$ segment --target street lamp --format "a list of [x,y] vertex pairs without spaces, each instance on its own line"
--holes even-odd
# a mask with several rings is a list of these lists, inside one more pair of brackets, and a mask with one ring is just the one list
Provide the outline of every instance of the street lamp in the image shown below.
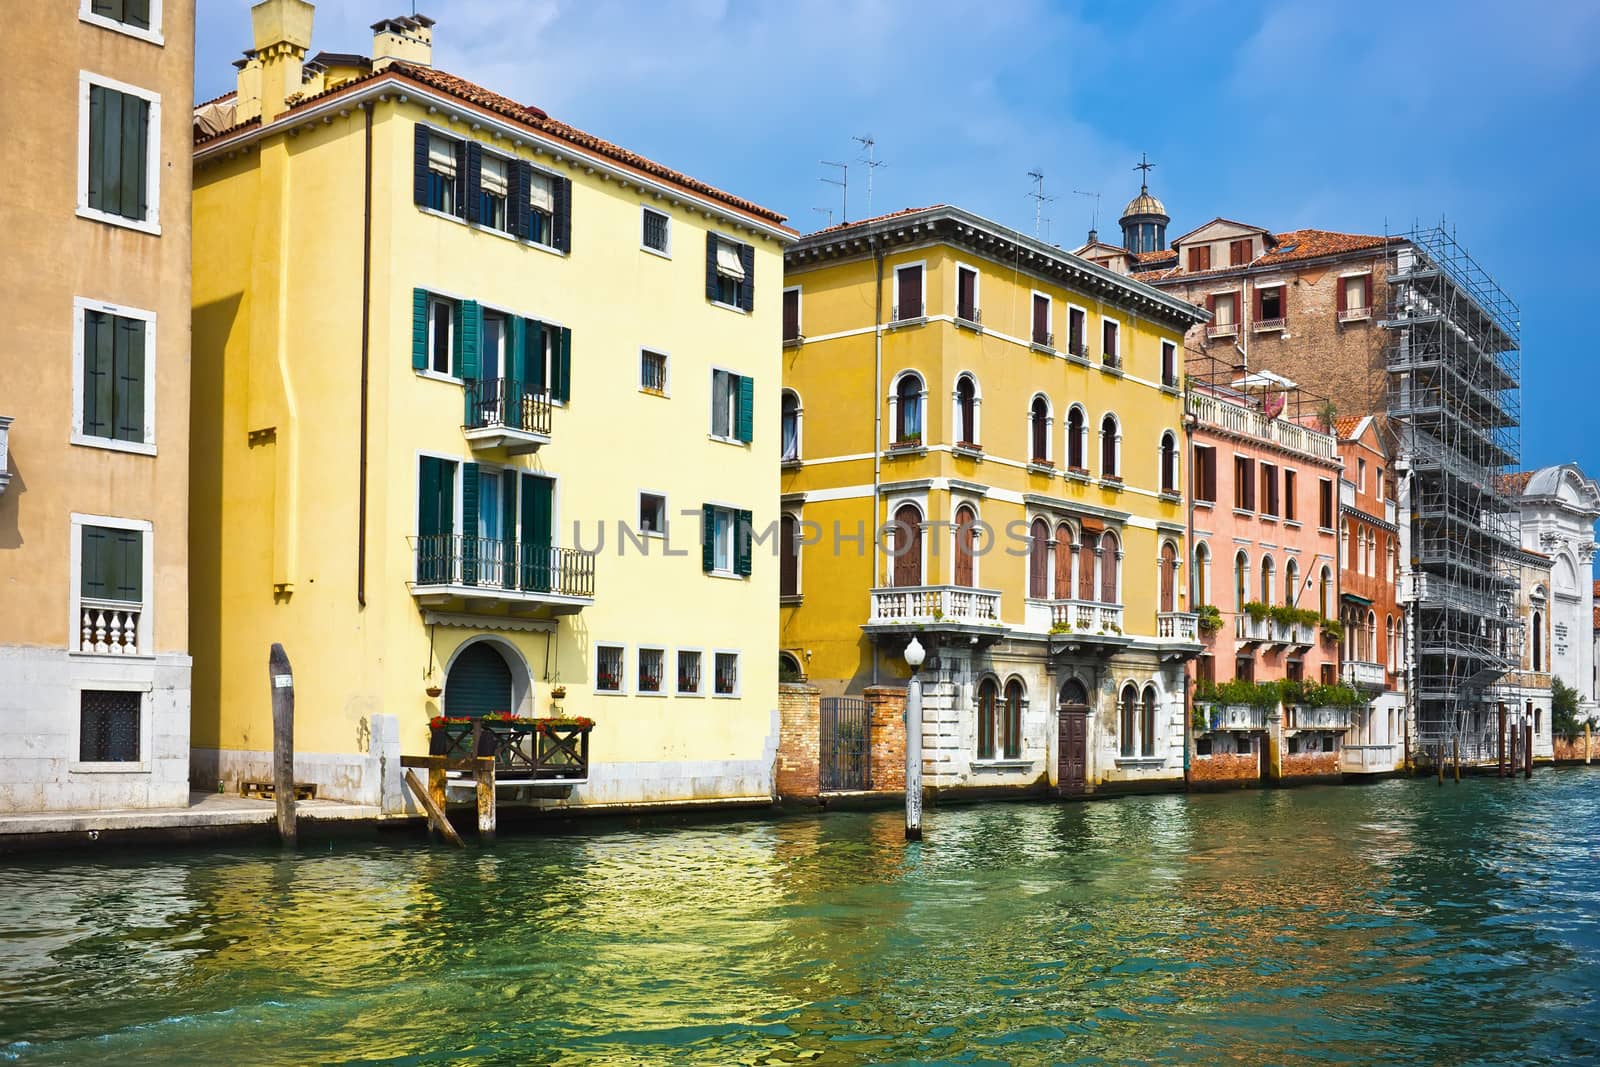
[[922,685],[919,670],[927,655],[919,640],[914,635],[904,651],[904,658],[911,670],[905,711],[906,727],[905,760],[905,836],[908,841],[922,840]]

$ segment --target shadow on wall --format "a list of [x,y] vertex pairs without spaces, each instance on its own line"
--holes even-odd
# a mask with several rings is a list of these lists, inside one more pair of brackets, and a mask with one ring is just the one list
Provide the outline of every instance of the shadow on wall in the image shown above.
[[23,542],[20,527],[21,496],[27,489],[26,480],[18,464],[17,453],[13,445],[8,452],[7,467],[11,474],[9,485],[0,497],[0,550],[12,550],[22,548]]

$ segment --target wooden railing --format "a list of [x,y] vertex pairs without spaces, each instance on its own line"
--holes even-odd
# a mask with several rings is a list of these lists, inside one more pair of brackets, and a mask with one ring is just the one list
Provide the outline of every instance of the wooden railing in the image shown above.
[[1335,437],[1282,418],[1269,418],[1263,413],[1247,406],[1204,393],[1190,391],[1188,405],[1190,413],[1199,421],[1239,436],[1273,442],[1302,453],[1331,461],[1337,458],[1337,441]]
[[1000,591],[951,585],[878,588],[871,591],[871,623],[913,623],[926,624],[940,622],[1000,626]]
[[416,537],[416,588],[460,587],[583,598],[594,597],[596,553],[496,538],[466,537],[460,535],[428,535]]
[[430,755],[461,759],[477,756],[492,756],[495,761],[495,773],[497,781],[580,781],[588,778],[589,739],[593,724],[531,719],[494,720],[485,719],[464,723],[449,723],[434,728]]
[[140,655],[140,630],[143,608],[142,604],[123,601],[93,599],[85,597],[80,600],[78,652],[112,655]]
[[464,379],[465,429],[503,428],[548,437],[551,432],[551,398],[547,389],[527,387],[513,378]]

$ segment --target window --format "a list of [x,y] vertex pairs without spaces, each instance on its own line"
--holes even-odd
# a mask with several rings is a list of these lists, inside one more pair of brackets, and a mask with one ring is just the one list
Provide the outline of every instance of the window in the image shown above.
[[1340,568],[1348,570],[1351,566],[1352,542],[1352,533],[1348,520],[1341,520],[1339,540],[1340,552]]
[[979,685],[977,715],[978,721],[977,758],[981,760],[991,760],[995,758],[999,695],[998,684],[992,679],[986,679]]
[[1209,653],[1204,653],[1196,657],[1196,678],[1197,682],[1214,683],[1215,679],[1215,657]]
[[1249,602],[1248,583],[1248,571],[1249,567],[1247,555],[1242,550],[1236,553],[1235,562],[1235,612],[1242,612],[1244,604]]
[[1067,429],[1068,467],[1077,471],[1086,471],[1087,467],[1086,455],[1087,439],[1087,430],[1085,414],[1081,407],[1074,405],[1069,412]]
[[1332,599],[1333,595],[1332,576],[1328,567],[1324,566],[1320,571],[1319,586],[1319,611],[1325,619],[1332,618],[1333,608]]
[[1318,524],[1320,529],[1329,530],[1333,529],[1333,503],[1334,497],[1332,479],[1319,479],[1319,513]]
[[153,313],[78,299],[75,303],[78,335],[75,350],[75,412],[73,440],[82,443],[98,443],[140,451],[154,450],[154,374],[150,362],[155,354]]
[[955,393],[956,409],[957,443],[964,446],[975,447],[979,443],[977,417],[978,400],[975,382],[971,375],[963,374],[957,380]]
[[1255,511],[1254,459],[1248,457],[1235,455],[1234,459],[1235,463],[1234,488],[1234,509],[1244,511]]
[[1134,757],[1136,750],[1136,711],[1138,695],[1133,685],[1129,684],[1121,691],[1119,728],[1120,742],[1120,756],[1127,758]]
[[1120,480],[1119,462],[1120,444],[1120,436],[1118,424],[1114,415],[1108,414],[1103,418],[1101,429],[1101,472],[1103,478]]
[[86,763],[136,763],[140,761],[140,726],[142,694],[136,691],[82,690],[80,696],[79,761]]
[[712,406],[711,435],[720,440],[750,444],[753,438],[753,379],[716,368],[712,373]]
[[1342,277],[1338,283],[1338,311],[1341,318],[1355,319],[1367,317],[1370,313],[1371,301],[1371,274]]
[[753,247],[708,234],[708,296],[714,303],[749,311],[753,279]]
[[1284,290],[1282,286],[1257,288],[1256,293],[1256,319],[1259,326],[1282,325],[1285,318]]
[[1235,678],[1241,681],[1253,683],[1255,674],[1255,664],[1252,656],[1236,656]]
[[924,298],[924,273],[922,264],[914,264],[895,268],[895,279],[894,306],[892,310],[892,318],[897,321],[917,319],[925,315]]
[[963,504],[956,510],[955,516],[953,577],[955,585],[970,588],[976,585],[975,565],[980,533],[977,513],[971,505]]
[[921,378],[915,372],[907,372],[900,377],[895,390],[895,412],[893,423],[896,444],[920,444],[923,440],[923,421],[922,417],[923,385]]
[[1155,756],[1156,710],[1157,695],[1154,686],[1147,686],[1142,695],[1140,722],[1140,753],[1142,757],[1149,758]]
[[75,620],[78,624],[76,651],[112,655],[141,655],[149,645],[147,615],[144,597],[147,582],[145,545],[148,523],[108,524],[116,520],[98,520],[96,524],[76,521],[79,581]]
[[1365,494],[1367,490],[1367,466],[1365,458],[1358,458],[1357,465],[1358,478],[1357,479],[1357,491],[1362,494]]
[[1543,671],[1543,657],[1542,653],[1543,647],[1543,621],[1542,612],[1534,611],[1532,617],[1532,653],[1531,666],[1533,671]]
[[529,171],[529,201],[526,238],[534,243],[549,246],[555,246],[556,214],[555,190],[558,178],[536,171]]
[[425,366],[430,370],[441,375],[454,376],[458,366],[457,331],[461,312],[457,302],[443,297],[427,296],[427,350]]
[[1287,660],[1286,665],[1286,676],[1289,681],[1298,682],[1303,681],[1304,677],[1304,659],[1292,658]]
[[970,267],[957,266],[957,318],[972,322],[980,321],[980,312],[978,302],[978,272]]
[[889,526],[890,541],[886,546],[892,568],[892,585],[896,587],[914,587],[922,585],[922,567],[923,561],[922,534],[923,516],[917,505],[908,502],[900,505],[895,509],[893,522]]
[[1238,319],[1238,293],[1223,293],[1208,298],[1213,315],[1212,331],[1219,333],[1232,333]]
[[1042,518],[1036,518],[1031,525],[1029,541],[1029,597],[1035,599],[1044,599],[1050,596],[1050,567],[1049,524]]
[[642,219],[642,245],[644,249],[666,255],[670,255],[670,218],[667,214],[646,207],[641,209]]
[[715,657],[715,672],[713,692],[715,696],[731,697],[739,695],[739,654],[734,652],[716,652]]
[[702,653],[697,650],[681,650],[677,651],[677,674],[676,693],[681,696],[695,696],[702,695]]
[[781,401],[781,460],[787,462],[800,460],[800,435],[802,411],[798,395],[791,390],[784,390]]
[[796,597],[800,595],[800,556],[801,550],[799,521],[793,513],[784,513],[780,520],[779,542],[780,560],[780,597]]
[[1037,394],[1030,405],[1029,422],[1031,453],[1031,463],[1045,465],[1050,463],[1050,423],[1049,403],[1046,397]]
[[1261,494],[1261,513],[1268,516],[1277,517],[1279,513],[1279,485],[1277,475],[1277,468],[1275,464],[1262,462],[1260,466]]
[[426,172],[423,204],[430,209],[458,217],[462,214],[461,179],[463,169],[464,144],[417,127],[426,153]]
[[1166,386],[1175,387],[1178,382],[1176,370],[1176,343],[1164,339],[1161,343],[1161,383]]
[[718,575],[747,577],[751,574],[752,564],[751,552],[752,512],[707,504],[702,508],[702,531],[703,571]]
[[1260,573],[1260,602],[1269,605],[1275,603],[1276,591],[1276,573],[1274,561],[1270,555],[1263,557]]
[[509,233],[507,206],[510,164],[508,160],[494,156],[482,156],[479,175],[479,189],[478,220],[482,225]]
[[1103,323],[1103,339],[1104,365],[1112,367],[1120,366],[1119,325],[1115,320],[1105,319]]
[[1282,514],[1285,520],[1292,522],[1298,520],[1297,496],[1297,476],[1295,470],[1284,470],[1283,475],[1283,507]]
[[158,44],[163,42],[161,31],[162,0],[81,0],[80,19]]
[[1050,328],[1051,321],[1052,301],[1048,295],[1035,293],[1032,296],[1032,332],[1031,339],[1033,344],[1048,347],[1054,344],[1054,338]]
[[80,76],[79,213],[86,217],[158,233],[160,156],[158,137],[160,126],[160,96],[138,88],[84,74]]
[[1199,272],[1209,270],[1211,266],[1211,249],[1209,245],[1188,248],[1188,272]]
[[641,694],[664,694],[665,650],[660,648],[646,648],[640,647],[637,656],[637,682],[636,691]]
[[1284,604],[1291,606],[1295,606],[1299,593],[1299,582],[1300,574],[1298,561],[1290,557],[1285,563]]
[[1021,720],[1024,697],[1022,683],[1016,679],[1012,679],[1006,684],[1004,715],[1001,726],[1001,749],[1006,759],[1019,759],[1021,752]]
[[1169,431],[1162,434],[1160,451],[1161,492],[1169,494],[1178,494],[1178,469],[1176,440],[1173,434]]
[[1120,540],[1114,531],[1108,530],[1102,534],[1100,539],[1101,547],[1100,551],[1101,603],[1120,604],[1120,578],[1121,556]]
[[664,534],[667,528],[667,501],[665,495],[642,491],[639,495],[639,531],[643,533]]
[[665,396],[668,390],[668,358],[666,354],[649,350],[641,350],[640,365],[640,389],[650,393]]
[[509,367],[508,350],[511,339],[510,322],[508,317],[498,312],[481,311],[479,360],[480,364],[480,380],[492,382],[499,380]]
[[1248,264],[1252,257],[1253,241],[1247,238],[1230,241],[1230,266],[1239,266]]
[[784,290],[783,299],[782,340],[787,343],[797,343],[802,339],[801,330],[801,288],[791,287]]
[[1082,308],[1069,307],[1068,322],[1068,350],[1070,354],[1083,358],[1087,358],[1086,328],[1086,313]]
[[1195,445],[1193,451],[1193,459],[1194,497],[1197,502],[1215,503],[1217,498],[1216,477],[1216,448],[1209,446]]
[[617,645],[597,645],[595,687],[598,692],[607,693],[621,693],[623,689],[623,680],[625,673],[625,648]]
[[1196,545],[1194,556],[1194,574],[1195,605],[1211,604],[1210,549],[1203,540]]

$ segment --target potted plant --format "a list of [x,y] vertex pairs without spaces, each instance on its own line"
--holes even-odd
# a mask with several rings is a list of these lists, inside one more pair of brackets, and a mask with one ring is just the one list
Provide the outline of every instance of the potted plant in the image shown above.
[[1198,628],[1201,634],[1208,636],[1217,632],[1222,627],[1222,619],[1220,609],[1214,605],[1202,604],[1196,610]]
[[431,684],[425,688],[425,692],[428,697],[432,699],[438,699],[442,694],[442,688],[435,684]]

